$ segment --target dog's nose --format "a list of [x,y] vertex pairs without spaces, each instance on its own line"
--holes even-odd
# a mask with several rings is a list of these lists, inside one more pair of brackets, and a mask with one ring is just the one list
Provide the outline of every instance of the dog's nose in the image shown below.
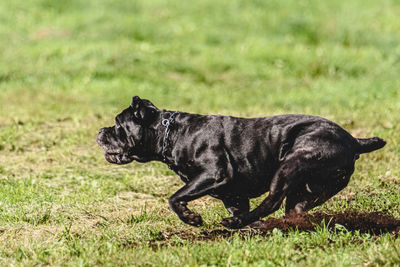
[[103,132],[104,132],[104,128],[102,128],[99,130],[99,134]]

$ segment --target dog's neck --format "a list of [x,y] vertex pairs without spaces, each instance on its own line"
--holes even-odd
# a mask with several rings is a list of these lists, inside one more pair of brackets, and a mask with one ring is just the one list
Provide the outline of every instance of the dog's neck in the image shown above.
[[169,166],[172,164],[171,160],[171,152],[176,143],[177,129],[178,122],[176,117],[179,117],[180,113],[175,111],[162,110],[160,113],[159,119],[155,122],[153,126],[156,133],[156,139],[152,142],[151,146],[156,156],[157,160],[161,161],[165,163]]
[[173,122],[174,122],[175,117],[178,113],[179,112],[174,112],[168,116],[170,117],[162,119],[161,124],[165,127],[164,136],[163,134],[162,152],[161,150],[162,157],[164,162],[167,163],[167,155],[169,147],[170,142],[169,137]]

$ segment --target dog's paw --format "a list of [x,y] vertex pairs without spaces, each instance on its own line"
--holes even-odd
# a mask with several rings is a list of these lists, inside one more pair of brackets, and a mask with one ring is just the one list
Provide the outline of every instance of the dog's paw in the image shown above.
[[201,215],[193,213],[187,213],[189,214],[184,214],[184,216],[180,218],[186,223],[193,226],[200,227],[203,223]]
[[256,221],[248,225],[247,226],[251,228],[258,229],[263,229],[261,228],[265,227],[265,221],[261,220],[257,220],[259,221]]
[[243,227],[244,226],[242,221],[243,220],[238,217],[237,217],[233,216],[235,217],[224,218],[221,222],[222,225],[228,228],[234,229],[238,229]]

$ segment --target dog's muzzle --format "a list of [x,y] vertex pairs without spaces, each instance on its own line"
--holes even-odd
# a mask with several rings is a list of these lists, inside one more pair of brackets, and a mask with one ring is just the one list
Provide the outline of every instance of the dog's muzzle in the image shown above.
[[129,153],[125,152],[123,148],[118,146],[118,141],[113,134],[114,130],[114,127],[107,127],[109,128],[104,128],[100,129],[96,139],[97,143],[102,147],[105,152],[105,159],[109,162],[115,164],[126,164],[132,162],[133,160],[134,159],[129,156]]

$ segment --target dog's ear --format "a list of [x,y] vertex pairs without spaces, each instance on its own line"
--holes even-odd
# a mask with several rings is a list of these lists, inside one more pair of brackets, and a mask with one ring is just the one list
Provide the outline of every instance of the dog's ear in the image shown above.
[[142,105],[143,101],[141,100],[139,96],[135,96],[132,98],[131,107],[135,110],[136,110],[140,108],[140,105]]
[[134,96],[132,100],[131,106],[133,110],[134,117],[140,122],[143,124],[148,124],[152,122],[155,118],[156,113],[156,109],[151,106],[147,105],[145,101],[149,102],[150,101],[140,99],[138,96]]
[[144,108],[144,104],[142,100],[139,96],[134,96],[132,99],[131,106],[133,110],[134,117],[140,121],[145,118],[145,113],[146,113]]

